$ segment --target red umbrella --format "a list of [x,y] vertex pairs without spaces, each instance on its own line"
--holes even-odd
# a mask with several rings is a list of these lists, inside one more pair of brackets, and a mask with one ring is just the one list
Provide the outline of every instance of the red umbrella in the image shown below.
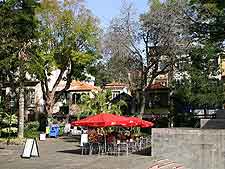
[[129,120],[129,127],[135,127],[140,126],[138,127],[147,128],[155,126],[154,125],[154,123],[144,120],[141,119],[137,117],[127,117]]
[[111,114],[106,113],[102,113],[97,115],[87,117],[87,118],[81,120],[75,121],[74,121],[70,124],[73,126],[81,126],[96,127],[100,127],[117,126],[125,126],[129,125],[129,119],[127,117]]

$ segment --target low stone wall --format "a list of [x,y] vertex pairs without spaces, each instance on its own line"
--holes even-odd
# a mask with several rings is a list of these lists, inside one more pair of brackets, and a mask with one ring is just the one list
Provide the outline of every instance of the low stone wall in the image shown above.
[[152,128],[152,155],[159,158],[173,160],[184,165],[186,168],[197,169],[225,169],[225,130],[223,129],[218,130],[212,129],[202,129],[180,128]]

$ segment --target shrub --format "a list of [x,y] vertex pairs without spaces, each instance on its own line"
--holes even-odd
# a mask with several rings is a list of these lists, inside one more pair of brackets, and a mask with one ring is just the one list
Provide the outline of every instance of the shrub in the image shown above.
[[25,125],[24,130],[28,130],[37,131],[39,127],[39,125],[40,125],[38,121],[35,121],[31,122],[27,122]]
[[35,122],[29,122],[25,124],[24,133],[24,137],[29,138],[35,138],[39,137],[39,133],[38,129],[40,125],[38,121],[33,121]]
[[25,131],[24,133],[24,137],[27,138],[38,138],[40,133],[38,132],[40,131]]

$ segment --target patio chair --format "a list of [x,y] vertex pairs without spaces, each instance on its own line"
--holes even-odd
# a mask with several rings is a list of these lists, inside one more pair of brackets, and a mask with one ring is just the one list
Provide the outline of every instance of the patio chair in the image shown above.
[[108,143],[107,145],[106,154],[108,155],[112,155],[114,151],[114,144],[112,143]]
[[90,148],[89,155],[97,154],[100,154],[100,145],[99,144],[101,143],[90,143],[89,146],[90,147],[89,150]]
[[105,144],[103,143],[98,143],[98,155],[102,155],[106,152],[105,148]]
[[89,150],[90,152],[90,147],[89,143],[83,143],[83,146],[81,146],[81,155],[88,154]]
[[147,146],[150,146],[151,144],[151,136],[148,136],[147,139]]
[[107,144],[107,154],[109,155],[113,155],[117,156],[119,151],[119,147],[118,144],[114,143],[110,143],[112,144]]
[[136,151],[136,146],[135,142],[128,142],[128,152],[131,152],[132,153]]
[[145,149],[147,146],[147,138],[142,138],[140,139],[141,149]]
[[123,142],[121,143],[119,143],[118,146],[118,151],[117,149],[118,153],[116,154],[120,155],[120,154],[125,152],[127,156],[128,154],[128,149],[129,151],[128,144],[129,143]]

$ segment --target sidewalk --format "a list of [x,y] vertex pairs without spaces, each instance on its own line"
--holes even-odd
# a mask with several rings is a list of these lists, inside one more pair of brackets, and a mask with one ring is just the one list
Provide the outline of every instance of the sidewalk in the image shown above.
[[93,156],[86,155],[82,156],[80,155],[79,144],[75,139],[67,138],[62,139],[62,138],[56,139],[49,139],[46,141],[38,141],[38,143],[40,154],[40,158],[22,159],[20,157],[23,147],[21,146],[17,146],[8,150],[4,149],[0,149],[0,159],[1,169],[45,169],[43,168],[50,169],[109,169],[147,169],[152,164],[153,158],[149,156],[136,155],[122,156],[105,156],[91,155]]

